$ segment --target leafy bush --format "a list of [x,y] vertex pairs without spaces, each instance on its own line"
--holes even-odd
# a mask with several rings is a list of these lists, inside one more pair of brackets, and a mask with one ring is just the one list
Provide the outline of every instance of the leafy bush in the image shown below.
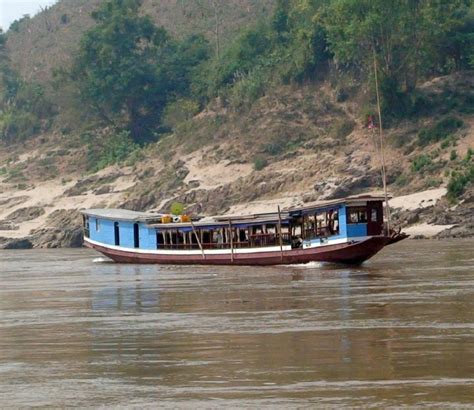
[[16,141],[22,141],[35,134],[40,130],[40,123],[39,118],[30,112],[14,110],[8,112],[0,113],[0,139],[1,139],[9,143]]
[[252,27],[243,29],[236,39],[228,48],[214,67],[214,77],[218,88],[232,84],[241,77],[246,76],[258,66],[261,65],[261,59],[263,55],[271,49],[271,45],[270,34],[267,26],[263,24],[259,24]]
[[447,196],[451,201],[455,201],[464,193],[466,188],[468,184],[474,183],[474,164],[471,164],[468,169],[463,172],[459,173],[453,173],[447,187],[448,191]]
[[448,116],[443,119],[437,122],[434,126],[427,129],[422,130],[418,135],[418,142],[420,146],[425,146],[430,144],[436,142],[446,139],[464,125],[463,120],[453,116]]
[[262,148],[265,153],[272,156],[276,156],[285,151],[286,145],[278,141],[274,142],[271,142],[267,144],[264,144]]
[[245,76],[235,83],[230,92],[230,100],[233,107],[239,109],[249,109],[256,100],[265,94],[266,82],[262,72],[255,71]]
[[449,139],[447,139],[443,141],[440,146],[442,148],[440,149],[444,149],[448,148],[451,142]]
[[144,160],[145,156],[141,147],[135,146],[135,149],[128,156],[124,163],[127,166],[133,166],[137,164],[139,162]]
[[468,164],[472,159],[474,156],[474,149],[470,148],[469,147],[465,157],[463,158],[463,162],[464,164]]
[[53,115],[52,104],[48,102],[44,95],[44,90],[42,86],[22,80],[19,75],[11,66],[8,53],[6,46],[6,36],[0,31],[0,140],[10,143],[17,141],[23,141],[38,132],[43,124],[43,127]]
[[268,164],[267,160],[266,159],[261,157],[257,157],[254,161],[254,169],[257,171],[259,171],[266,167]]
[[452,161],[456,160],[457,156],[457,154],[455,150],[451,150],[450,155],[450,160]]
[[425,185],[426,188],[436,188],[442,185],[443,181],[441,179],[437,178],[430,178],[426,180]]
[[387,76],[382,79],[380,86],[381,98],[381,109],[387,121],[391,118],[401,118],[407,115],[411,109],[409,97],[407,93],[403,92],[396,78]]
[[16,20],[11,23],[9,29],[15,32],[19,32],[22,27],[26,22],[30,20],[30,18],[29,14],[25,14],[22,18]]
[[395,181],[395,184],[400,187],[404,187],[405,186],[409,183],[409,179],[407,175],[403,173],[399,175]]
[[412,171],[417,172],[421,171],[424,168],[432,164],[432,160],[431,159],[428,155],[423,154],[418,156],[412,161],[412,166],[411,164]]
[[108,135],[99,137],[92,134],[85,133],[82,138],[87,148],[87,167],[90,171],[95,172],[108,166],[113,164],[122,162],[136,155],[140,148],[140,146],[131,139],[128,131],[119,131]]
[[340,141],[345,141],[345,138],[353,131],[355,126],[355,122],[353,120],[347,119],[342,119],[334,124],[334,125],[331,132],[336,139]]
[[271,140],[267,143],[261,146],[261,150],[266,154],[272,156],[276,156],[282,153],[287,149],[289,141],[289,136],[284,133],[280,134],[273,135]]
[[178,202],[173,202],[170,207],[170,210],[171,214],[176,215],[182,215],[184,211],[184,206],[182,203]]
[[8,169],[6,182],[16,182],[23,181],[27,179],[23,172],[25,168],[25,164],[18,164]]
[[199,112],[200,108],[199,103],[191,99],[184,98],[180,98],[172,102],[167,105],[164,111],[163,118],[163,124],[171,129],[175,129],[177,126],[190,119]]

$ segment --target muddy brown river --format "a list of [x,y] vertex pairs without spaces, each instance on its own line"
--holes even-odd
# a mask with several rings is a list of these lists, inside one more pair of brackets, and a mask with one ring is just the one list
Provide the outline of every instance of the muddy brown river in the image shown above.
[[474,406],[474,240],[428,241],[403,241],[391,247],[358,268],[317,264],[277,267],[196,267],[125,265],[110,263],[91,250],[56,250],[0,251],[0,407],[126,406],[139,408],[148,407],[343,407],[431,406],[441,408]]

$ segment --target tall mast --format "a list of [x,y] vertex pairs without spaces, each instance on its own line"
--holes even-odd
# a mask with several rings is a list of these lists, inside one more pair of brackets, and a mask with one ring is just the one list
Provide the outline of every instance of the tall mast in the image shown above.
[[379,141],[380,147],[381,169],[385,201],[385,208],[387,224],[387,235],[390,235],[390,230],[391,220],[390,209],[388,200],[388,196],[386,178],[386,171],[384,150],[383,133],[382,119],[380,102],[379,87],[378,83],[377,62],[376,57],[375,48],[373,48],[373,59],[375,82],[376,90],[377,104],[379,124]]

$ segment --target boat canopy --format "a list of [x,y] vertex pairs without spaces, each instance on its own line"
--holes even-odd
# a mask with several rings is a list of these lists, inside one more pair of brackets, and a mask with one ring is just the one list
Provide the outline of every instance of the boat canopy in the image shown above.
[[313,213],[317,211],[322,211],[342,205],[351,206],[363,206],[367,205],[367,202],[372,202],[383,201],[386,199],[382,196],[368,195],[361,195],[357,196],[352,196],[340,199],[316,201],[308,203],[303,206],[298,206],[292,207],[287,210],[290,216],[294,216],[303,215],[309,213]]
[[[190,231],[194,228],[203,229],[207,229],[224,228],[228,227],[230,222],[233,227],[240,228],[251,226],[267,224],[279,224],[278,216],[275,218],[259,218],[255,217],[239,218],[236,217],[228,218],[221,217],[217,218],[207,218],[197,221],[192,224],[188,222],[178,223],[149,223],[148,226],[163,229],[175,229],[179,228],[180,230],[189,228]],[[282,214],[281,223],[284,225],[289,223],[289,218],[287,213],[284,218]]]
[[122,209],[88,209],[86,210],[82,210],[80,211],[83,215],[105,219],[116,220],[122,220],[138,222],[150,222],[158,220],[163,216],[163,214],[146,212],[140,212]]

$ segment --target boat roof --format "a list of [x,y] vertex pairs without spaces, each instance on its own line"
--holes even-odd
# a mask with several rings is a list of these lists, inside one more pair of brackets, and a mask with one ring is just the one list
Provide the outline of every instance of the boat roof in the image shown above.
[[145,212],[141,212],[122,209],[90,209],[81,211],[82,214],[106,219],[118,220],[139,221],[147,223],[150,226],[164,228],[176,228],[218,226],[228,226],[229,222],[233,225],[252,225],[278,223],[281,217],[282,223],[286,223],[292,216],[296,216],[320,210],[336,207],[343,204],[351,206],[363,206],[369,201],[384,201],[386,197],[379,195],[369,195],[365,194],[338,199],[317,201],[308,203],[303,206],[297,206],[284,209],[280,213],[276,212],[259,213],[246,215],[226,215],[207,217],[193,217],[193,222],[159,223],[161,217],[168,214]]
[[147,212],[141,212],[123,209],[101,209],[93,209],[81,210],[80,212],[85,215],[107,219],[119,220],[142,221],[149,221],[156,220],[161,218],[163,214]]
[[[356,195],[343,198],[339,199],[329,200],[324,200],[309,202],[302,206],[297,206],[286,209],[291,215],[301,212],[316,211],[319,209],[323,210],[332,207],[345,204],[351,206],[366,205],[367,202],[371,201],[384,201],[386,197],[379,195],[374,195],[364,194],[362,195]],[[389,200],[392,196],[388,196]]]
[[[194,227],[200,228],[209,227],[228,227],[230,222],[234,227],[243,226],[259,225],[268,224],[277,224],[279,220],[278,215],[271,217],[264,217],[260,215],[237,217],[227,217],[223,216],[217,217],[206,217],[192,223],[188,222],[168,223],[149,223],[148,226],[164,229],[188,228],[192,229]],[[282,213],[281,218],[283,224],[287,223],[289,219],[288,213]]]

